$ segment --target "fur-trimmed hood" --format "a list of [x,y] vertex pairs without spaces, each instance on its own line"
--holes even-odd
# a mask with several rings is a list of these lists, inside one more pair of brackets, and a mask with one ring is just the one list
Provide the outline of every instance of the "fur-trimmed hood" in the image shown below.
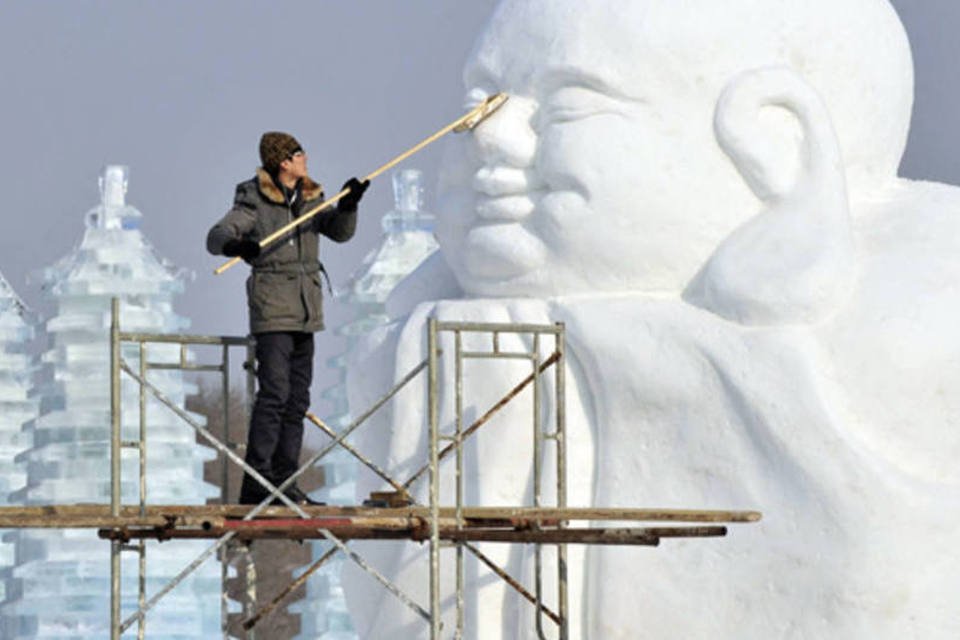
[[[265,198],[277,204],[284,204],[285,200],[283,194],[266,170],[259,166],[256,171],[256,175],[259,191]],[[302,179],[301,192],[305,202],[317,199],[323,194],[322,186],[314,181],[308,176]]]

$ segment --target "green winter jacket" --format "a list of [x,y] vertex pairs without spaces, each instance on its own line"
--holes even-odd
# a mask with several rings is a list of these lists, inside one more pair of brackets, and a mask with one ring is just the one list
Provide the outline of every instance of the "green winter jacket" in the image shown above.
[[[251,263],[252,271],[246,284],[251,334],[275,331],[315,332],[323,329],[321,265],[319,258],[319,234],[338,242],[345,242],[355,234],[358,211],[332,207],[316,215],[310,220],[266,247]],[[266,171],[260,168],[253,179],[237,184],[233,208],[209,230],[206,249],[213,254],[221,256],[225,242],[235,239],[261,240],[294,219],[295,215],[305,213],[322,202],[324,195],[320,185],[305,177],[300,186],[302,205],[288,206],[283,193]]]

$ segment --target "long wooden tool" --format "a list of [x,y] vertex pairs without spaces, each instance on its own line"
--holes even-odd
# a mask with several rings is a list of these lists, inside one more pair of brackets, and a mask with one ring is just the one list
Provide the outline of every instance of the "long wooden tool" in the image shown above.
[[[487,98],[466,114],[441,129],[364,177],[361,181],[372,180],[378,176],[451,131],[460,132],[472,130],[499,108],[508,99],[508,95],[504,93],[499,93]],[[351,190],[343,189],[338,193],[258,242],[262,249],[301,224],[337,202]],[[241,257],[234,257],[216,269],[213,274],[219,275],[240,261]]]

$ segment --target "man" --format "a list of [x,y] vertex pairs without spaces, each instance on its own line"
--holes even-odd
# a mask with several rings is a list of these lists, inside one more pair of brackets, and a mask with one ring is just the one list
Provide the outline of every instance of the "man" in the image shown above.
[[[313,333],[323,329],[321,267],[318,257],[320,234],[340,243],[353,237],[357,220],[357,206],[369,183],[352,178],[342,187],[351,189],[334,208],[321,213],[262,249],[258,242],[324,200],[322,188],[307,175],[307,155],[294,137],[283,132],[267,132],[261,137],[259,151],[262,164],[253,179],[238,184],[232,209],[208,232],[207,249],[214,254],[241,257],[253,267],[246,284],[251,331],[256,340],[258,390],[249,429],[245,462],[272,483],[279,486],[298,469],[303,433],[303,417],[309,407],[314,347]],[[257,504],[267,497],[269,491],[248,474],[244,476],[239,499],[240,504]],[[284,493],[299,504],[317,504],[294,483]]]

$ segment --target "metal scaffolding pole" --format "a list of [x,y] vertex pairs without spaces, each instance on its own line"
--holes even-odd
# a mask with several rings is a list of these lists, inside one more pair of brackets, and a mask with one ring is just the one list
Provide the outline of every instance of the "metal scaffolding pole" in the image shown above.
[[[119,306],[119,299],[113,298],[111,302],[110,348],[111,358],[110,368],[111,386],[111,515],[115,517],[119,516],[121,503],[121,454],[120,449],[122,420],[120,410],[121,395],[120,376]],[[111,541],[111,640],[119,640],[120,636],[119,628],[121,611],[120,577],[121,569],[121,542]]]
[[428,322],[428,366],[429,384],[428,400],[430,449],[429,493],[430,523],[430,640],[439,640],[442,628],[440,612],[440,549],[439,526],[439,401],[437,391],[439,375],[439,355],[437,325],[436,319],[431,318]]

